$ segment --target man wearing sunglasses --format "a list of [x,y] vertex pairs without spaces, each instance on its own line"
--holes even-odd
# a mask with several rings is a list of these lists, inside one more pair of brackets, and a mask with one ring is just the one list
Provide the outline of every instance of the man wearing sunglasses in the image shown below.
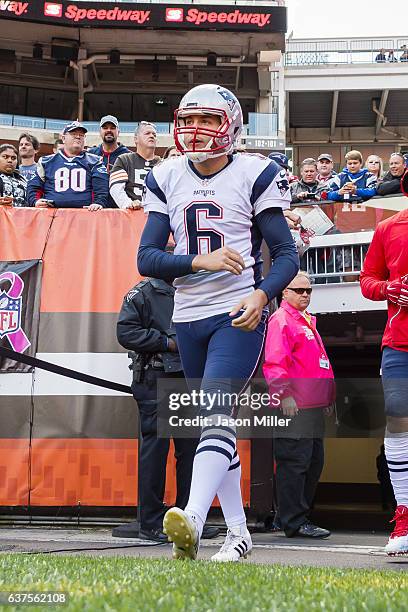
[[331,532],[310,523],[309,517],[316,489],[324,464],[323,434],[324,430],[324,414],[330,415],[335,399],[335,388],[333,371],[321,338],[316,328],[316,319],[307,312],[310,301],[312,289],[308,273],[300,271],[283,292],[283,298],[280,308],[270,317],[265,350],[264,375],[272,393],[280,391],[282,415],[290,418],[289,426],[275,431],[274,444],[278,506],[278,520],[287,537],[328,538]]

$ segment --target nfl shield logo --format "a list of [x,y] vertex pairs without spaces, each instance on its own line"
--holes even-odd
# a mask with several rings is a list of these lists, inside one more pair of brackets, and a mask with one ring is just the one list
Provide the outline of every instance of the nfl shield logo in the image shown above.
[[22,298],[12,298],[6,293],[3,290],[0,294],[0,339],[13,332],[20,330],[21,322],[21,316]]

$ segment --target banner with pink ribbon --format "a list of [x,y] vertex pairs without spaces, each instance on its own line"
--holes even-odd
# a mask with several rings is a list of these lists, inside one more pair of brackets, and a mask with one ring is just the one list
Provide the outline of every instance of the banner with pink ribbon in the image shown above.
[[24,282],[19,275],[12,272],[6,272],[0,275],[0,288],[3,281],[10,281],[11,285],[8,291],[0,291],[0,338],[6,336],[11,346],[15,351],[24,352],[31,344],[21,326],[22,297],[21,297],[24,287]]
[[[39,309],[39,288],[40,276],[38,259],[19,262],[0,262],[0,345],[11,348],[22,353],[30,349],[29,353],[35,354],[35,349],[32,345],[33,339],[37,339],[38,331]],[[28,367],[10,360],[0,359],[0,372],[30,371]]]

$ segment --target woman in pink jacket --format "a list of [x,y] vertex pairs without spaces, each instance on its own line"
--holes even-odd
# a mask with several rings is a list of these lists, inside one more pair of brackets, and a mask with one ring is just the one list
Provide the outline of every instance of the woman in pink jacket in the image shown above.
[[272,393],[280,392],[282,413],[291,419],[288,427],[275,433],[274,444],[279,522],[287,537],[298,536],[316,538],[327,538],[331,532],[311,524],[308,517],[324,462],[323,434],[324,430],[324,414],[330,414],[335,400],[335,387],[333,371],[321,338],[316,328],[316,319],[307,312],[312,290],[309,275],[300,271],[284,291],[281,305],[269,320],[265,352],[264,375]]

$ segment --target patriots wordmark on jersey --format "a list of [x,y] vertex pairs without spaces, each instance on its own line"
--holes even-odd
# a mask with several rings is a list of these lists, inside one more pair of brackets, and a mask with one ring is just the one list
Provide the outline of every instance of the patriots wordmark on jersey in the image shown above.
[[262,237],[254,216],[269,208],[279,207],[284,210],[290,206],[290,194],[286,173],[275,162],[256,154],[239,154],[229,157],[229,164],[214,176],[202,177],[184,156],[170,160],[156,166],[147,177],[144,199],[145,212],[160,212],[168,216],[176,245],[174,255],[206,254],[225,246],[231,247],[241,254],[245,262],[245,268],[241,275],[235,276],[226,271],[213,272],[203,271],[178,278],[173,282],[176,288],[175,305],[173,320],[177,322],[192,321],[227,312],[259,285],[262,279],[262,267],[261,250]]
[[42,157],[37,164],[37,172],[28,184],[27,197],[30,205],[34,205],[37,200],[42,198],[54,201],[56,207],[71,208],[77,208],[96,203],[106,208],[108,200],[109,181],[106,168],[97,156],[84,152],[74,157],[67,157],[64,152],[60,151],[55,154]]

